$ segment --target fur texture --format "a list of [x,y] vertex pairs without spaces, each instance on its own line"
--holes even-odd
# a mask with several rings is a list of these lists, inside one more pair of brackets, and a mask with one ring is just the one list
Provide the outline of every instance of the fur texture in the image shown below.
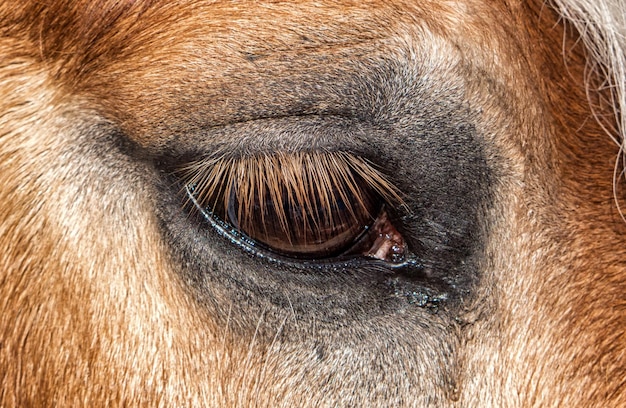
[[[626,405],[626,222],[621,218],[626,97],[626,7],[621,0],[519,0],[279,2],[0,0],[0,365],[0,406],[261,406],[620,407]],[[290,246],[292,233],[323,243],[340,234],[346,245],[368,233],[376,250],[312,252],[303,256]],[[224,205],[216,225],[189,211],[191,185],[198,189],[202,208]],[[237,192],[237,216],[228,219],[229,189]],[[400,245],[402,262],[387,254]]]

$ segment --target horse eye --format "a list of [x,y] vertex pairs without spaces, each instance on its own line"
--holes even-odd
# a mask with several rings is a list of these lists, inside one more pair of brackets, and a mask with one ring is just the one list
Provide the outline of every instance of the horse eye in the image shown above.
[[201,213],[212,222],[228,226],[223,230],[233,230],[255,246],[282,257],[307,260],[326,259],[351,255],[363,255],[394,262],[400,261],[404,250],[404,240],[390,222],[385,209],[385,202],[398,197],[386,179],[364,162],[347,155],[311,153],[306,155],[300,154],[256,157],[233,160],[218,160],[201,166],[202,171],[196,171],[187,187],[190,200]]
[[350,250],[373,224],[382,206],[381,201],[361,181],[358,193],[347,191],[339,191],[335,188],[327,199],[317,194],[321,189],[308,189],[301,193],[301,197],[296,197],[283,186],[278,198],[272,196],[269,186],[260,186],[266,190],[261,193],[255,192],[248,209],[242,205],[247,197],[240,197],[240,189],[233,185],[227,211],[227,219],[232,225],[251,238],[277,253],[298,258],[326,258],[342,254]]

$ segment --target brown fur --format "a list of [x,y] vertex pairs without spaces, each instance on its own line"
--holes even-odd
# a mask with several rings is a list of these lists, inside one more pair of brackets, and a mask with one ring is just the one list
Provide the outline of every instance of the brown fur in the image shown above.
[[[307,2],[249,3],[182,1],[5,1],[0,2],[0,398],[0,406],[426,406],[626,406],[626,342],[626,226],[615,205],[612,183],[617,149],[593,115],[585,85],[602,79],[585,77],[586,54],[576,35],[548,6],[538,1]],[[192,287],[161,228],[158,157],[173,149],[205,144],[227,149],[254,140],[250,148],[262,153],[309,148],[303,140],[255,139],[254,121],[321,113],[339,115],[350,110],[351,90],[367,67],[397,60],[408,70],[417,63],[444,96],[461,94],[472,112],[494,169],[493,204],[486,208],[482,229],[487,241],[478,261],[481,278],[453,318],[413,310],[427,325],[408,338],[402,325],[413,325],[410,315],[397,320],[374,316],[338,334],[291,320],[291,312],[239,309],[254,294],[229,299],[229,291],[199,292]],[[604,94],[591,95],[596,114],[607,112],[605,126],[614,122]],[[332,339],[338,346],[316,361],[315,340]],[[231,128],[208,141],[197,136],[219,127]],[[338,138],[315,143],[340,143]]]

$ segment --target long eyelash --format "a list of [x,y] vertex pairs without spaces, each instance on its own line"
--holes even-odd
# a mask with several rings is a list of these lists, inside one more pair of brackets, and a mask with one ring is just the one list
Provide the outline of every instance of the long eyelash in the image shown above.
[[[252,218],[254,204],[264,206],[268,202],[273,202],[275,219],[271,219],[290,237],[289,231],[294,229],[306,231],[310,227],[318,228],[324,221],[333,223],[331,207],[340,199],[346,206],[346,211],[353,220],[357,220],[357,214],[368,211],[363,185],[378,194],[386,204],[404,206],[399,190],[367,160],[344,152],[307,152],[289,153],[279,152],[274,154],[241,157],[236,159],[223,156],[202,159],[190,163],[179,171],[186,186],[192,186],[194,197],[201,206],[213,212],[229,210],[233,197],[237,196],[236,215],[239,228],[253,228],[257,225]],[[283,203],[289,203],[288,208],[301,208],[303,225],[290,225],[290,218]],[[266,225],[265,215],[270,211],[266,208],[260,207],[261,225]],[[194,209],[187,201],[184,206]],[[373,218],[378,214],[367,214]]]

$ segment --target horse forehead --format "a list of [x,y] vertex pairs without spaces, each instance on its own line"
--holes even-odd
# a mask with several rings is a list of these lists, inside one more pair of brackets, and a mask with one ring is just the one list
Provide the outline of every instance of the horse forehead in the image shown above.
[[[357,79],[365,75],[362,67],[381,68],[374,75],[389,75],[389,65],[401,66],[396,71],[422,70],[421,77],[441,78],[439,89],[456,86],[443,80],[451,68],[465,63],[477,67],[475,71],[497,71],[502,76],[521,64],[512,63],[520,54],[521,47],[514,42],[524,42],[527,30],[519,24],[519,12],[504,2],[471,1],[430,1],[411,4],[400,2],[258,2],[252,7],[229,2],[185,2],[171,6],[164,2],[82,2],[52,17],[43,12],[40,26],[48,30],[41,41],[42,53],[58,60],[62,79],[71,83],[73,89],[100,101],[98,111],[107,111],[118,122],[144,130],[153,128],[149,121],[160,116],[160,112],[168,112],[170,122],[176,120],[175,110],[193,111],[212,122],[229,121],[233,111],[241,112],[246,104],[254,104],[257,108],[272,101],[279,105],[297,104],[288,98],[299,93],[301,98],[324,99],[320,104],[331,104],[333,99],[345,99],[346,93],[342,88],[330,95],[311,90],[314,84],[344,84],[346,89],[354,81],[373,83],[375,78]],[[159,112],[146,114],[151,107],[159,106]],[[179,119],[189,123],[189,117]]]
[[[441,2],[428,1],[409,4],[402,2],[282,2],[257,2],[251,7],[229,2],[177,2],[175,6],[164,2],[81,2],[59,10],[48,10],[47,6],[36,3],[24,7],[24,13],[17,13],[17,17],[31,24],[31,36],[39,43],[42,55],[64,58],[71,54],[73,62],[97,64],[122,60],[132,57],[164,60],[176,56],[190,58],[194,55],[216,60],[233,56],[251,61],[269,54],[298,51],[302,53],[328,52],[332,49],[350,50],[365,42],[393,37],[413,37],[425,43],[434,35],[445,37],[458,46],[474,42],[486,46],[503,37],[502,27],[512,30],[520,23],[519,16],[524,14],[502,2],[467,1]],[[385,44],[377,44],[382,51]]]

